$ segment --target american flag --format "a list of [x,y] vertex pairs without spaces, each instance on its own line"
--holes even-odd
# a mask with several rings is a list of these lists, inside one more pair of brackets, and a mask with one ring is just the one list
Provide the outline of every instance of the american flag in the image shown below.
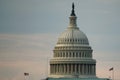
[[113,70],[113,67],[109,69],[109,71]]
[[29,76],[29,73],[24,73],[25,76]]

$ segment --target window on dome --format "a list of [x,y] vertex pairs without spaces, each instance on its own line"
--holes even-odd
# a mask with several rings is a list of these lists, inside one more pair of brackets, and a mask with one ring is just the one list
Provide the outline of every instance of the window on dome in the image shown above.
[[72,41],[70,38],[70,43]]
[[68,53],[66,51],[66,57],[68,57]]
[[85,52],[85,57],[87,57],[86,53]]
[[63,52],[61,52],[61,57],[63,57]]
[[69,42],[69,38],[67,41]]
[[79,54],[79,57],[81,57],[81,51]]
[[78,53],[76,51],[76,57],[78,57]]
[[83,51],[81,54],[81,57],[83,57]]
[[61,57],[61,53],[59,53],[59,57]]
[[59,53],[58,52],[56,56],[59,57]]
[[83,51],[83,57],[85,57],[85,53]]
[[75,58],[76,56],[76,51],[75,53]]
[[71,53],[71,57],[73,57],[73,53]]
[[68,57],[72,57],[71,56],[70,52]]
[[73,53],[73,57],[75,57],[74,51]]
[[77,42],[77,39],[74,40]]

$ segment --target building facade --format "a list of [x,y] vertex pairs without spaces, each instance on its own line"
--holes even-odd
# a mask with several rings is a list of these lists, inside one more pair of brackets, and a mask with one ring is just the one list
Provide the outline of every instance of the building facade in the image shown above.
[[97,60],[93,59],[92,54],[93,51],[89,43],[87,36],[81,31],[77,25],[76,21],[77,19],[74,9],[74,2],[72,5],[72,9],[71,14],[69,18],[69,25],[65,31],[61,33],[61,34],[58,39],[57,43],[53,51],[54,54],[52,59],[50,61],[50,74],[48,78],[50,80],[55,80],[59,79],[63,80],[66,79],[71,80],[75,79],[84,80],[108,80],[105,78],[97,78],[96,75],[96,61]]

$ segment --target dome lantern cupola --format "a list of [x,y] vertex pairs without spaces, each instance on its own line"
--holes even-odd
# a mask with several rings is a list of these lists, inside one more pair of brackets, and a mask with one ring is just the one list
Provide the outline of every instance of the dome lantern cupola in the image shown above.
[[69,16],[70,22],[68,28],[73,28],[80,29],[77,27],[76,20],[77,18],[75,14],[74,7],[74,2],[72,5],[72,9],[70,17]]

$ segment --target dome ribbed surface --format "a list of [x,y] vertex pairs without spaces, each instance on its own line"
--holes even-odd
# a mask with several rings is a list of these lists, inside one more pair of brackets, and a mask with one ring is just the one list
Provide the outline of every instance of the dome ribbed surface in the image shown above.
[[89,45],[89,44],[88,40],[86,36],[83,32],[78,29],[72,29],[70,28],[69,30],[69,28],[62,33],[61,34],[58,39],[57,45],[58,44],[76,44]]

